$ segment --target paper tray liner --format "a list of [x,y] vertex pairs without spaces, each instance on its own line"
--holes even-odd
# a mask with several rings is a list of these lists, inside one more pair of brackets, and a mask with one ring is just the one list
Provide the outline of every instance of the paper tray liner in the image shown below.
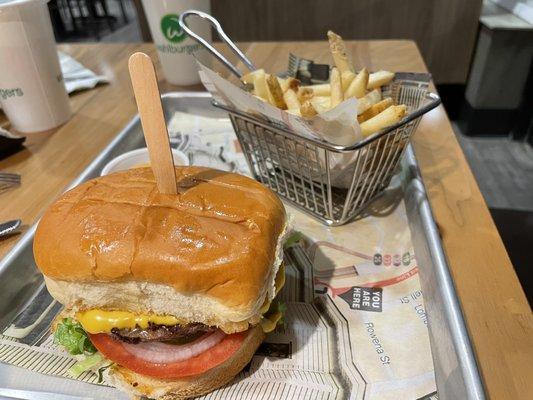
[[[306,235],[303,245],[285,252],[287,281],[279,296],[286,305],[286,325],[269,334],[248,366],[230,384],[204,397],[211,399],[420,399],[436,398],[436,388],[423,299],[418,276],[418,267],[414,253],[403,200],[397,195],[401,188],[394,179],[388,192],[369,208],[367,217],[340,227],[329,228],[287,205],[292,227]],[[41,373],[69,378],[67,371],[76,360],[56,346],[49,335],[41,340],[39,346],[29,346],[5,335],[0,335],[0,361]],[[229,129],[226,134],[205,135],[212,145],[224,146],[225,157],[231,159],[241,171],[247,166],[232,133]],[[98,385],[98,376],[90,371],[76,379]]]

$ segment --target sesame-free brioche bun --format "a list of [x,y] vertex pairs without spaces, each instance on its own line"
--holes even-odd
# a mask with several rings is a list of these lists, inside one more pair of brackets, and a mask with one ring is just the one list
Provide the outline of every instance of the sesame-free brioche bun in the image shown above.
[[193,398],[210,392],[228,383],[249,363],[258,347],[264,339],[265,335],[260,326],[256,326],[250,329],[246,338],[239,349],[225,362],[199,375],[178,379],[164,380],[139,374],[121,366],[115,365],[108,371],[106,378],[111,384],[132,396],[140,396],[161,400],[179,400]]
[[275,296],[274,280],[282,258],[282,240],[286,227],[286,217],[283,205],[273,192],[254,180],[240,175],[202,167],[176,167],[178,195],[159,194],[151,168],[134,169],[97,178],[82,184],[67,192],[48,208],[38,225],[34,241],[35,262],[42,272],[51,295],[69,309],[82,310],[96,308],[173,315],[185,322],[201,322],[209,325],[226,326],[228,332],[247,329],[248,323],[254,324],[259,321],[261,306]]

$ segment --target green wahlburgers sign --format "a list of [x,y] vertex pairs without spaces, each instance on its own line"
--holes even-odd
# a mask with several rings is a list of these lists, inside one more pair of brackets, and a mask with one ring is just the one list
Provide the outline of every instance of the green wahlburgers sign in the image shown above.
[[174,43],[178,43],[182,41],[186,38],[186,33],[184,32],[179,24],[179,15],[175,14],[166,14],[161,20],[161,30],[166,39],[170,42]]

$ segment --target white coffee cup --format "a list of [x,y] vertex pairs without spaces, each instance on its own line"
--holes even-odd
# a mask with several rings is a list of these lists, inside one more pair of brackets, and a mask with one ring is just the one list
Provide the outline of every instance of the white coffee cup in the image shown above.
[[[160,59],[166,80],[170,83],[178,85],[191,85],[201,83],[198,74],[198,67],[195,61],[195,57],[204,64],[210,65],[211,58],[208,52],[199,44],[190,38],[181,28],[178,21],[180,13],[192,9],[210,13],[210,0],[142,0],[143,6],[154,42]],[[211,27],[209,23],[198,18],[190,18],[188,21],[190,28],[211,43]]]
[[64,123],[70,118],[71,112],[68,96],[65,89],[46,0],[0,0],[0,103],[14,130],[24,133],[47,131]]

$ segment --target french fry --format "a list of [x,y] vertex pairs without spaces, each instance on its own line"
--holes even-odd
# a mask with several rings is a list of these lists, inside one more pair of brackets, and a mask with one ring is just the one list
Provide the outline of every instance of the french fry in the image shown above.
[[246,74],[241,77],[241,81],[248,84],[253,84],[256,76],[260,74],[264,74],[265,73],[264,69],[257,69],[259,70],[252,71]]
[[326,84],[320,84],[308,86],[304,87],[313,91],[313,94],[317,96],[329,96],[331,92],[331,88],[329,83],[324,83]]
[[344,98],[347,99],[351,97],[361,98],[361,97],[365,96],[367,86],[369,78],[369,74],[366,68],[363,68],[352,81],[348,88],[344,93]]
[[330,47],[330,51],[332,55],[335,65],[338,69],[340,73],[347,71],[353,71],[353,68],[347,57],[345,44],[341,37],[332,31],[328,31],[327,34],[329,42]]
[[330,99],[330,104],[332,108],[336,106],[342,102],[344,97],[343,96],[341,78],[339,70],[335,67],[332,67],[330,74],[330,84],[331,90]]
[[301,113],[299,108],[297,109],[288,109],[287,112],[294,115],[299,116],[301,116]]
[[326,112],[331,108],[331,104],[330,97],[328,96],[315,96],[310,99],[311,103],[319,115],[320,114]]
[[330,82],[321,84],[302,87],[299,80],[293,77],[281,78],[266,73],[264,69],[259,69],[245,74],[240,80],[246,84],[253,84],[252,95],[289,113],[310,119],[318,114],[324,113],[335,107],[344,100],[353,97],[357,99],[357,119],[360,125],[362,134],[365,137],[400,121],[405,115],[407,109],[405,105],[395,105],[391,98],[382,99],[380,87],[390,83],[394,79],[395,73],[382,70],[370,74],[365,67],[356,73],[347,55],[346,46],[341,36],[329,30],[327,34],[331,53],[334,63],[330,73]]
[[383,111],[372,118],[360,124],[361,132],[364,137],[368,137],[368,136],[398,122],[403,118],[406,113],[407,106],[403,105],[399,105],[395,106],[394,105],[389,107]]
[[374,73],[370,74],[368,82],[367,87],[368,90],[372,90],[381,86],[389,84],[391,82],[395,75],[393,72],[385,71],[381,70]]
[[281,78],[278,78],[281,88],[283,92],[286,92],[289,88],[294,90],[294,91],[298,90],[300,83],[296,78],[290,77],[285,79]]
[[286,80],[288,83],[288,88],[293,89],[291,90],[297,91],[300,86],[300,82],[301,83],[298,79],[290,77]]
[[392,98],[388,97],[373,105],[367,110],[360,115],[358,117],[358,122],[361,123],[375,116],[383,111],[390,106],[394,104]]
[[269,75],[267,78],[267,85],[274,102],[275,106],[281,109],[286,109],[287,107],[284,100],[283,96],[283,92],[278,80],[278,78],[274,75]]
[[288,83],[287,79],[282,78],[278,77],[277,78],[278,82],[283,92],[285,92],[288,88]]
[[301,116],[305,118],[311,118],[317,115],[317,112],[310,100],[306,100],[301,106],[300,109]]
[[300,102],[303,102],[312,98],[314,95],[313,90],[308,87],[300,87],[298,91],[298,98]]
[[254,78],[253,82],[254,88],[254,94],[268,102],[269,102],[269,94],[268,87],[266,81],[266,75],[264,71],[262,70],[258,70],[256,74],[254,74]]
[[294,90],[289,88],[283,95],[283,98],[285,102],[288,109],[289,110],[298,110],[298,114],[301,104],[295,91]]
[[350,84],[356,76],[356,75],[354,72],[350,71],[346,71],[341,74],[341,78],[343,94],[346,91]]
[[357,114],[360,115],[366,111],[381,100],[381,93],[379,89],[374,89],[374,90],[368,93],[357,101]]

